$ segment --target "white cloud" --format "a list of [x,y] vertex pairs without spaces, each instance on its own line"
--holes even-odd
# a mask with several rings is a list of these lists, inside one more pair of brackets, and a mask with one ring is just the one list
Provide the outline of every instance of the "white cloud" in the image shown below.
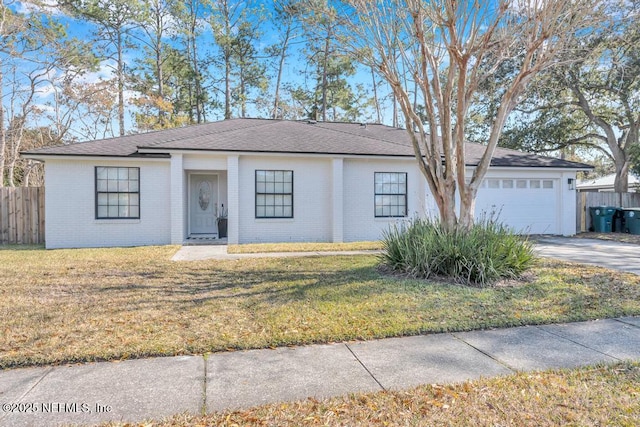
[[59,6],[57,0],[40,0],[36,2],[26,1],[19,1],[15,2],[16,12],[23,14],[28,15],[34,12],[39,12],[44,11],[55,15],[59,15],[64,14],[62,10]]
[[90,72],[84,74],[78,78],[78,82],[86,84],[92,84],[111,79],[114,75],[113,71],[115,67],[115,61],[111,60],[105,60],[101,61],[97,70]]

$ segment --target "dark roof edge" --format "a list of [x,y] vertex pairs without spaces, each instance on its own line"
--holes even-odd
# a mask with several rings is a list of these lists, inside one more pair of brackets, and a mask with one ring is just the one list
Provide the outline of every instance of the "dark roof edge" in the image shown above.
[[63,154],[61,153],[54,153],[32,152],[27,151],[25,152],[20,152],[21,157],[23,155],[33,157],[86,157],[115,158],[128,159],[128,158],[137,159],[142,159],[146,158],[151,159],[167,159],[172,157],[169,153],[135,153],[127,155],[103,154],[72,153]]
[[347,156],[388,157],[414,159],[414,155],[388,154],[359,153],[331,152],[289,151],[257,150],[244,150],[222,149],[198,148],[170,147],[163,147],[141,146],[137,149],[149,150],[178,151],[209,152],[214,153],[222,153],[271,154],[312,155],[341,156]]
[[[360,153],[316,152],[302,151],[298,152],[288,151],[256,150],[239,150],[198,148],[169,147],[138,146],[138,149],[149,150],[154,150],[206,152],[219,153],[276,154],[313,155],[340,156],[375,157],[387,157],[396,158],[415,159],[414,155],[375,154],[371,153]],[[594,169],[594,167],[589,165],[576,162],[554,159],[559,161],[563,161],[572,164],[567,166],[549,165],[492,165],[492,167],[525,168],[563,169]],[[465,163],[465,166],[472,167],[478,164]],[[551,156],[546,158],[553,159]]]
[[[413,155],[376,154],[366,153],[342,153],[320,152],[303,152],[279,151],[263,150],[259,151],[235,150],[221,150],[190,148],[181,148],[141,146],[139,148],[146,150],[159,150],[166,151],[170,150],[183,151],[221,153],[269,154],[284,155],[290,154],[301,155],[347,156],[364,157],[380,157],[410,159],[414,159]],[[98,154],[76,153],[63,154],[59,153],[48,153],[30,152],[26,151],[19,154],[35,157],[67,157],[71,158],[88,157],[107,158],[130,159],[166,159],[171,158],[170,153],[136,153],[128,155]],[[564,166],[554,165],[493,165],[490,167],[512,168],[555,169],[591,170],[595,168],[589,165],[567,161],[573,164]],[[478,164],[466,163],[465,167],[474,167]]]

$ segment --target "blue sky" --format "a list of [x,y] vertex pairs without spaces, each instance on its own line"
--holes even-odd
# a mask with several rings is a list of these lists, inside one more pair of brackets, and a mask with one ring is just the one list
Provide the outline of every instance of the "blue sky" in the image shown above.
[[[286,65],[283,75],[283,82],[299,85],[305,85],[304,78],[301,73],[306,64],[299,51],[303,45],[299,43],[292,47]],[[52,6],[51,10],[56,18],[66,26],[69,36],[84,40],[88,40],[94,27],[89,23],[77,20],[63,14],[59,9]],[[80,79],[84,82],[91,83],[112,78],[113,74],[111,69],[113,62],[105,60],[100,63],[98,70],[87,73]],[[214,51],[213,36],[208,24],[202,24],[202,33],[199,40],[199,49],[203,54]],[[257,47],[261,49],[277,40],[277,35],[275,30],[267,20],[262,26],[263,35]],[[372,82],[369,70],[360,69],[357,75],[349,79],[353,86],[360,82],[370,91]],[[130,49],[124,54],[128,66],[133,67],[141,55],[140,50]],[[15,2],[12,7],[20,13],[29,13],[35,9],[32,3],[26,2]],[[211,110],[207,117],[208,121],[222,119],[223,113],[220,109]],[[39,96],[43,105],[50,100],[51,92],[43,86]],[[127,124],[127,131],[131,131],[134,127],[131,117],[132,107],[126,116]],[[250,107],[248,112],[249,116],[265,116],[266,111],[260,112]],[[389,106],[383,117],[385,122],[391,122],[391,110]],[[375,116],[372,110],[363,120],[370,121]],[[265,7],[270,10],[273,3],[265,2]],[[126,95],[129,99],[135,96],[130,90]],[[166,42],[172,44],[177,42],[167,37]],[[45,0],[50,5],[54,5],[56,0]],[[272,87],[275,82],[275,75],[271,80]],[[269,69],[268,73],[273,74],[273,70]]]

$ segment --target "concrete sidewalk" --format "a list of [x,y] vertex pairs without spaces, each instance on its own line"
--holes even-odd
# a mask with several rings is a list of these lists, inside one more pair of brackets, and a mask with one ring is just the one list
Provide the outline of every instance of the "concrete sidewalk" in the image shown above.
[[198,246],[182,246],[172,258],[172,261],[187,261],[216,260],[235,260],[249,258],[273,258],[296,257],[325,256],[331,256],[344,255],[342,256],[374,254],[383,252],[379,250],[338,251],[322,251],[300,252],[275,252],[257,253],[235,254],[227,254],[227,245],[200,245]]
[[578,323],[408,337],[359,342],[221,353],[205,356],[185,356],[87,364],[81,365],[16,369],[0,371],[0,426],[51,426],[67,423],[87,424],[108,421],[138,422],[147,419],[157,419],[182,412],[197,413],[242,408],[274,402],[296,400],[309,397],[322,398],[354,392],[370,392],[388,389],[403,389],[421,384],[462,382],[466,380],[509,374],[513,372],[571,367],[629,360],[640,360],[640,316]]

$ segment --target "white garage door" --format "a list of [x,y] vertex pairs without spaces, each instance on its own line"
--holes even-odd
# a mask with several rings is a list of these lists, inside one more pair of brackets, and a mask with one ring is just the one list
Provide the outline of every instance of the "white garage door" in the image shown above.
[[476,201],[476,218],[480,217],[484,213],[494,212],[499,214],[499,219],[520,233],[527,234],[560,234],[560,213],[559,180],[534,178],[526,179],[508,179],[486,178],[479,190]]

